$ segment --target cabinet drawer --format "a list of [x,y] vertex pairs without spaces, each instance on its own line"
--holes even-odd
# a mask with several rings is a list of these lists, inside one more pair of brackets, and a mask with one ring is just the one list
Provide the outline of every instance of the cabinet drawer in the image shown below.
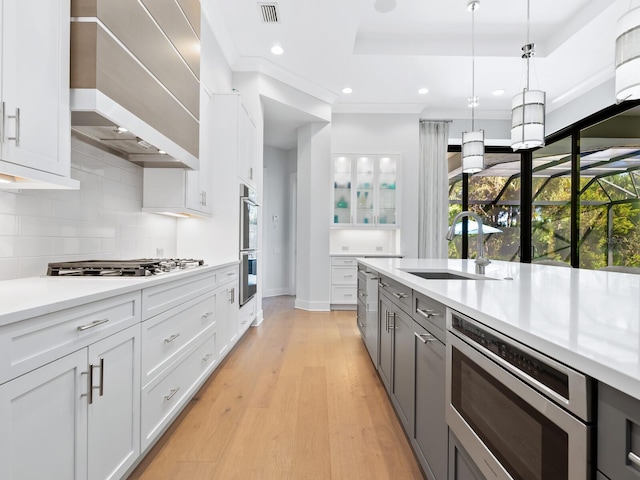
[[248,304],[242,307],[239,311],[238,316],[239,336],[242,336],[245,331],[249,328],[255,319],[256,315],[256,311],[257,305],[255,301],[253,301]]
[[598,388],[597,461],[598,469],[609,478],[619,480],[640,480],[640,465],[636,465],[634,461],[640,458],[640,401],[600,382]]
[[355,305],[357,301],[357,286],[332,286],[331,301],[332,304],[351,304]]
[[343,266],[332,266],[332,285],[356,285],[358,272],[355,266],[351,267]]
[[207,333],[216,323],[216,294],[206,294],[160,314],[142,323],[142,385],[145,385],[166,370],[174,359],[198,337]]
[[208,336],[191,354],[180,359],[167,374],[143,388],[141,396],[141,426],[142,430],[141,441],[141,448],[143,452],[174,418],[184,405],[185,401],[211,371],[215,366],[217,361],[216,350],[216,335],[215,330],[212,335]]
[[413,303],[412,316],[415,321],[445,344],[446,314],[446,307],[442,304],[414,290],[413,295]]
[[208,272],[208,273],[170,282],[144,289],[142,292],[142,319],[145,320],[187,301],[214,289],[218,279],[218,274],[215,272]]
[[0,384],[68,354],[137,323],[140,321],[140,292],[134,292],[102,300],[0,327]]
[[352,266],[357,268],[357,262],[356,257],[332,257],[331,260],[331,264],[337,266]]
[[228,282],[235,281],[239,278],[239,265],[234,265],[220,270],[213,271],[214,279],[214,283],[218,286],[225,284]]
[[381,275],[379,279],[379,292],[386,294],[392,301],[407,313],[411,313],[413,295],[412,297],[412,289],[389,278]]

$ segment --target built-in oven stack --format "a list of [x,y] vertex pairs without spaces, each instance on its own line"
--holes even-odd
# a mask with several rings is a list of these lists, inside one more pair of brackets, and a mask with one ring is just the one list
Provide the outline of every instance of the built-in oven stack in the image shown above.
[[248,302],[257,292],[257,270],[258,226],[258,209],[257,196],[256,191],[246,185],[241,184],[240,189],[240,279],[240,304],[241,306]]

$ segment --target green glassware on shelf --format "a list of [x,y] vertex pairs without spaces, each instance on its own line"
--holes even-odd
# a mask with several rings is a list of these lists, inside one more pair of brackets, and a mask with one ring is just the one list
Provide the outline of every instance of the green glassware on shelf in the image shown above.
[[347,208],[348,204],[345,199],[344,197],[341,197],[337,203],[337,207],[340,208]]

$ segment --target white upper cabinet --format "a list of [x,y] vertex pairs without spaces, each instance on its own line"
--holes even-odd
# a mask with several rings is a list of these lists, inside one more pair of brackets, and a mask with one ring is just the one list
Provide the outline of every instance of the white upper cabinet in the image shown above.
[[213,211],[212,144],[213,105],[212,94],[202,86],[200,96],[200,154],[198,170],[189,170],[173,168],[145,168],[144,175],[143,200],[143,211],[148,212],[173,214],[189,216],[211,216]]
[[70,0],[1,0],[2,13],[0,18],[1,32],[0,90],[2,113],[0,121],[0,172],[3,176],[2,188],[78,188],[78,182],[70,179],[70,122],[69,99],[70,17]]
[[245,106],[240,101],[238,107],[238,175],[241,180],[255,189],[256,185],[255,157],[256,155],[256,127]]
[[333,213],[332,226],[360,226],[364,227],[393,228],[399,226],[398,192],[397,183],[400,161],[400,155],[333,155]]

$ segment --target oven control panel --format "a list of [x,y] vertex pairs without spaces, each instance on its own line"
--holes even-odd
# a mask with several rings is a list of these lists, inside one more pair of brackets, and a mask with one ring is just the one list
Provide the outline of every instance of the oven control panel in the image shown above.
[[533,355],[513,342],[508,341],[494,333],[490,330],[459,316],[453,314],[451,328],[463,336],[473,345],[491,353],[523,373],[548,387],[564,398],[569,398],[569,379],[566,374],[547,364],[537,356]]

